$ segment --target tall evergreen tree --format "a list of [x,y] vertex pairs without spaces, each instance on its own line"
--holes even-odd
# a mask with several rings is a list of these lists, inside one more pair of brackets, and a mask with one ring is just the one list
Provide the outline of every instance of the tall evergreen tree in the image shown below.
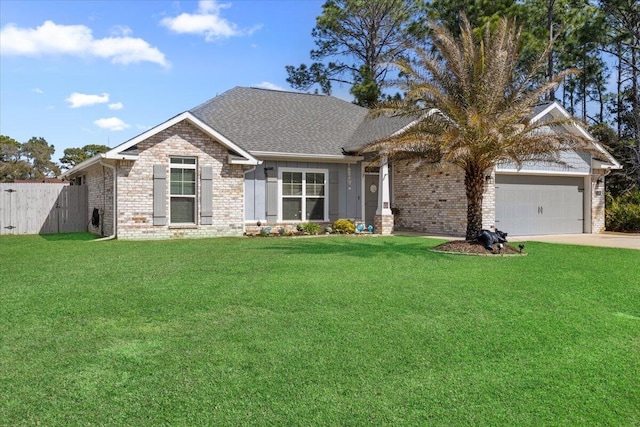
[[327,0],[322,7],[322,14],[317,17],[317,22],[312,34],[315,39],[316,48],[311,51],[311,59],[315,62],[310,65],[302,64],[297,67],[290,65],[285,66],[288,75],[287,82],[294,88],[306,91],[318,86],[323,93],[330,94],[334,83],[341,83],[351,85],[351,92],[357,104],[370,107],[379,101],[390,71],[389,64],[401,56],[404,50],[403,45],[404,41],[419,28],[417,1],[407,0]]
[[80,163],[85,160],[89,159],[97,154],[102,153],[109,151],[109,147],[104,145],[90,144],[84,146],[81,148],[68,148],[64,150],[64,156],[60,160],[61,165],[65,169],[69,169]]
[[30,179],[39,179],[56,176],[60,173],[60,169],[55,163],[50,160],[55,151],[55,147],[51,145],[42,137],[31,137],[22,147],[22,154],[31,165],[32,167],[32,171],[30,175]]
[[0,182],[12,182],[17,179],[28,179],[31,167],[22,157],[21,148],[22,150],[22,144],[8,136],[0,135]]
[[53,177],[60,173],[58,166],[50,160],[55,150],[54,145],[49,145],[45,139],[41,137],[32,137],[27,142],[22,144],[14,139],[4,135],[0,135],[0,182],[12,182],[17,179],[25,179],[38,180],[47,177]]
[[617,131],[617,140],[610,143],[611,147],[624,166],[624,170],[614,172],[610,180],[612,184],[610,188],[614,193],[628,191],[634,188],[640,189],[640,8],[636,0],[600,0],[599,5],[606,17],[608,42],[602,49],[616,59],[616,94],[611,100],[611,111],[615,118],[614,124]]

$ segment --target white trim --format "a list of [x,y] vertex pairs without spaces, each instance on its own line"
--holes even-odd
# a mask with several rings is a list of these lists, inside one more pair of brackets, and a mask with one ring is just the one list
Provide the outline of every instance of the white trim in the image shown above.
[[105,155],[106,160],[107,159],[120,160],[131,160],[135,161],[140,157],[136,154],[115,154],[113,155]]
[[[199,191],[200,191],[199,181],[200,175],[198,172],[199,168],[198,156],[169,156],[169,162],[168,167],[169,171],[168,182],[168,189],[169,205],[167,226],[196,226],[200,225],[198,219],[199,219],[200,203]],[[178,169],[187,169],[195,171],[194,184],[194,195],[185,195],[179,194],[173,195],[171,192],[171,168]],[[194,213],[193,222],[171,222],[171,201],[173,197],[180,198],[193,198],[194,202]],[[196,161],[192,164],[172,163],[171,159],[192,159]]]
[[557,171],[546,171],[534,170],[500,169],[496,169],[495,172],[496,174],[511,175],[528,175],[551,176],[591,176],[590,172],[579,172]]
[[560,107],[560,105],[555,101],[550,104],[543,110],[539,113],[531,118],[531,122],[535,122],[541,119],[548,114],[553,110],[556,109],[566,118],[570,118],[570,116],[567,111]]
[[247,160],[235,160],[230,164],[236,164],[257,165],[261,162],[236,144],[196,117],[191,113],[187,111],[182,113],[127,141],[113,148],[105,153],[99,154],[77,165],[60,176],[63,178],[80,171],[98,162],[102,159],[133,160],[137,160],[139,156],[122,152],[184,120],[188,121],[213,138],[228,149],[234,151]]
[[[592,199],[593,195],[592,182],[592,176],[584,176],[583,205],[583,233],[592,234]],[[604,184],[603,187],[604,190]]]
[[109,156],[122,152],[151,137],[171,127],[184,120],[187,120],[203,131],[211,136],[227,148],[236,152],[247,159],[252,160],[257,164],[258,160],[254,158],[250,154],[208,125],[196,117],[191,113],[187,111],[182,113],[147,131],[114,148],[106,153]]
[[246,165],[255,166],[264,162],[258,159],[256,164],[253,159],[249,159],[229,153],[228,156],[228,163],[234,165]]
[[601,153],[606,157],[611,165],[608,169],[622,169],[622,167],[618,161],[606,150],[602,147],[600,143],[585,129],[576,120],[572,118],[571,114],[559,104],[555,101],[554,101],[538,114],[531,118],[532,123],[541,119],[546,115],[551,113],[554,110],[559,112],[565,119],[572,119],[572,124],[582,136],[586,139]]
[[72,171],[75,173],[79,172],[101,162],[101,161],[106,158],[103,152],[94,156],[76,165],[70,169],[59,175],[59,178],[62,179],[66,178],[70,175]]
[[335,155],[315,154],[288,153],[280,152],[250,151],[251,155],[264,160],[274,160],[297,161],[313,162],[340,163],[352,163],[354,164],[364,159],[363,156]]
[[392,215],[391,207],[390,186],[389,165],[387,156],[383,155],[381,159],[380,172],[378,178],[378,202],[376,211],[376,215]]
[[[277,217],[277,223],[315,222],[329,222],[329,169],[313,168],[305,168],[279,167],[278,172],[277,197],[278,208]],[[301,218],[298,220],[284,220],[282,217],[283,212],[282,203],[283,196],[282,191],[282,174],[285,172],[298,172],[303,174],[302,187],[302,196],[301,194],[302,205]],[[304,203],[306,200],[306,181],[305,174],[307,173],[320,173],[324,174],[324,213],[323,211],[324,218],[321,220],[306,220],[306,204]]]
[[367,167],[373,163],[371,162],[362,162],[361,165],[361,187],[360,185],[361,191],[361,215],[360,222],[367,224],[366,223],[366,202],[367,188],[365,188],[366,184],[366,175],[373,176],[378,176],[379,178],[380,172],[366,172]]

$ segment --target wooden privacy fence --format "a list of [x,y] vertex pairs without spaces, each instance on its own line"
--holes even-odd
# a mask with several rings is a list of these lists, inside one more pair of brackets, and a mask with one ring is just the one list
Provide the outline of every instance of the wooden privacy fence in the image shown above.
[[88,231],[87,187],[53,183],[0,183],[0,235],[15,234],[46,234]]

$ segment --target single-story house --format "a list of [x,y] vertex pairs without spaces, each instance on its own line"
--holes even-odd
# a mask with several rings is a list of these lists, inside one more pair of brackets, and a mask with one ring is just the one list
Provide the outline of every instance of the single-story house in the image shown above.
[[[367,109],[330,96],[236,87],[190,110],[180,114],[104,153],[86,160],[63,174],[64,178],[88,187],[88,215],[92,220],[89,228],[92,232],[125,239],[228,236],[240,236],[266,226],[292,228],[302,222],[314,221],[325,225],[342,218],[373,225],[376,233],[389,234],[395,228],[421,232],[464,236],[466,227],[466,202],[463,171],[454,166],[439,168],[431,166],[416,167],[414,161],[372,163],[371,158],[357,154],[358,148],[399,131],[413,122],[407,117],[369,117]],[[563,163],[528,163],[518,169],[512,164],[503,164],[487,174],[483,212],[484,228],[498,228],[514,235],[569,233],[598,233],[604,230],[604,178],[609,170],[619,168],[619,163],[579,125],[572,125],[558,131],[578,133],[589,141],[583,150],[559,153]],[[568,112],[555,102],[535,107],[533,120],[543,120],[548,117],[568,117]]]

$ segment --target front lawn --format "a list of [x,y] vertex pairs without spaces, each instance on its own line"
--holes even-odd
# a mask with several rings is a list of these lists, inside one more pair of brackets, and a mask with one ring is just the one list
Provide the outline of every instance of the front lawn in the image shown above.
[[365,238],[336,237],[303,239],[261,238],[132,242],[112,241],[89,243],[80,236],[41,237],[0,237],[0,425],[22,426],[115,425],[138,426],[185,425],[640,425],[640,251],[527,243],[528,256],[496,258],[460,256],[429,252],[439,241],[413,237]]

